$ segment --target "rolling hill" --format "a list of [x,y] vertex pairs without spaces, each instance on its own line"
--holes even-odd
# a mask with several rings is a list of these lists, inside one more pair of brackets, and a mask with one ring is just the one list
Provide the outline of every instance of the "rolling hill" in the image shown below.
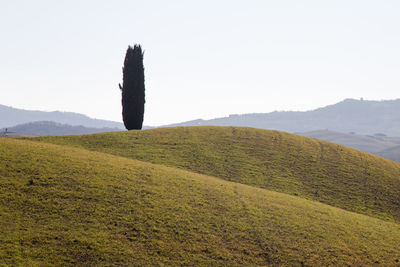
[[[70,135],[77,135],[116,131],[121,131],[121,128],[92,128],[81,126],[75,126],[48,121],[36,121],[38,122],[33,122],[22,124],[7,128],[7,132],[13,132],[27,135],[44,136],[51,135],[55,136]],[[0,129],[0,133],[5,131],[4,127],[3,129]]]
[[369,135],[381,133],[391,136],[400,136],[400,99],[380,101],[372,101],[347,99],[336,104],[309,111],[300,112],[292,111],[277,111],[269,113],[259,113],[251,114],[231,115],[227,117],[205,120],[200,119],[186,122],[169,125],[169,127],[178,126],[234,126],[251,127],[263,129],[271,129],[293,133],[300,132],[306,132],[324,129],[345,133],[352,132]]
[[389,137],[381,134],[369,135],[363,135],[352,133],[341,133],[328,130],[319,130],[303,133],[297,133],[297,134],[311,138],[315,138],[339,144],[350,147],[355,149],[374,154],[381,156],[394,161],[400,162],[400,137]]
[[381,156],[383,156],[382,157],[390,159],[395,161],[400,162],[400,145],[397,145],[399,146],[392,147],[379,152],[376,154]]
[[22,133],[16,132],[12,132],[1,130],[0,131],[0,137],[9,137],[13,138],[20,137],[36,137],[36,135]]
[[281,132],[239,127],[177,127],[175,128],[163,128],[141,131],[118,132],[79,136],[49,137],[38,137],[31,140],[76,147],[154,163],[187,170],[202,174],[218,177],[227,180],[314,200],[347,210],[395,222],[400,222],[400,164],[383,158],[335,144]]
[[4,128],[32,122],[41,121],[51,121],[63,124],[66,124],[74,126],[82,126],[94,128],[115,128],[124,129],[123,123],[117,122],[104,120],[94,119],[82,114],[69,112],[64,112],[56,111],[50,112],[19,109],[3,105],[0,105],[0,128]]
[[[398,224],[384,221],[301,198],[163,166],[86,150],[31,141],[0,138],[0,264],[18,266],[54,266],[167,265],[238,266],[265,265],[307,266],[348,265],[397,265],[400,260],[400,228]],[[160,152],[157,157],[162,158],[163,145],[178,150],[187,150],[179,144],[184,138],[192,140],[189,146],[195,146],[204,134],[210,134],[209,130],[222,134],[232,134],[236,129],[236,137],[225,140],[242,145],[240,139],[262,137],[263,133],[247,129],[178,128],[138,132],[102,134],[82,137],[83,142],[96,140],[98,149],[119,139],[129,141],[142,156],[146,156],[146,145],[151,153]],[[291,136],[283,136],[276,144],[283,148]],[[168,139],[172,141],[171,134],[181,137],[175,140],[178,144],[160,143]],[[151,139],[160,141],[152,147],[147,141]],[[59,138],[64,142],[74,140]],[[197,164],[206,163],[202,158]],[[220,143],[212,146],[226,146]]]

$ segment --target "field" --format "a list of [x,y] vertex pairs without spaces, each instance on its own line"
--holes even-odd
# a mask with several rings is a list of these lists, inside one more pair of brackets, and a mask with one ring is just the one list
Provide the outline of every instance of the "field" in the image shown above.
[[[400,260],[400,227],[397,222],[399,204],[389,202],[395,199],[399,164],[374,156],[331,144],[283,133],[245,128],[201,127],[146,130],[81,136],[36,138],[28,140],[0,138],[0,264],[16,266],[45,266],[76,265],[80,266],[141,265],[200,265],[204,266],[267,265],[305,266],[374,265],[397,266]],[[384,191],[383,196],[378,195],[374,205],[367,202],[370,192]],[[357,187],[357,174],[364,174],[371,189],[364,185]],[[340,200],[334,202],[334,192]],[[331,205],[320,203],[332,201]],[[336,185],[345,181],[346,185]]]
[[138,131],[108,133],[82,136],[48,137],[40,137],[33,140],[82,148],[187,170],[236,182],[267,189],[321,202],[348,210],[391,221],[400,222],[400,164],[366,153],[335,144],[282,132],[238,127],[177,127]]

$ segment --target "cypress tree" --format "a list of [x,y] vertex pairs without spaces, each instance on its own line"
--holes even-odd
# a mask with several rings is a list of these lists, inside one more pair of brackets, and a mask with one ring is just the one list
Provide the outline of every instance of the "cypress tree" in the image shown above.
[[143,53],[140,45],[134,45],[134,47],[128,46],[124,62],[123,71],[123,85],[119,84],[119,87],[122,92],[122,111],[123,121],[127,130],[138,129],[142,129],[144,113],[145,95],[144,73],[143,58]]

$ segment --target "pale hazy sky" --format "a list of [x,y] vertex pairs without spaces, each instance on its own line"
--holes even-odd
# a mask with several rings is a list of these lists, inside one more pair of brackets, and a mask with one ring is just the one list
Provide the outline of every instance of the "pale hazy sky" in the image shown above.
[[399,99],[400,79],[400,0],[344,1],[255,0],[147,1],[84,1],[40,1],[0,0],[0,104],[21,108],[51,111],[56,110],[78,112],[97,118],[121,121],[120,92],[117,85],[122,79],[122,66],[127,46],[140,43],[146,52],[144,57],[146,84],[145,125],[158,125],[200,118],[204,119],[242,113],[269,112],[276,110],[307,110],[341,101],[345,98],[384,99]]

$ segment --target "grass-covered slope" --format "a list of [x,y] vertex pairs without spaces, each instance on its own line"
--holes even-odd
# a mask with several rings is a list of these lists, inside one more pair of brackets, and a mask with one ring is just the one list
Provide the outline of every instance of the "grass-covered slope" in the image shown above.
[[392,221],[400,222],[400,164],[366,153],[335,144],[276,131],[272,131],[249,128],[227,127],[179,127],[175,128],[164,128],[141,131],[117,132],[82,136],[48,137],[35,138],[33,140],[78,147],[112,154],[134,159],[181,168],[204,174],[218,177],[228,180],[315,200],[348,210]]
[[316,202],[176,169],[85,150],[27,141],[0,138],[0,265],[25,266],[78,265],[82,266],[117,265],[199,265],[203,266],[220,265],[266,265],[271,264],[294,265],[371,265],[375,263],[394,265],[400,261],[400,228],[397,224],[346,211]]

